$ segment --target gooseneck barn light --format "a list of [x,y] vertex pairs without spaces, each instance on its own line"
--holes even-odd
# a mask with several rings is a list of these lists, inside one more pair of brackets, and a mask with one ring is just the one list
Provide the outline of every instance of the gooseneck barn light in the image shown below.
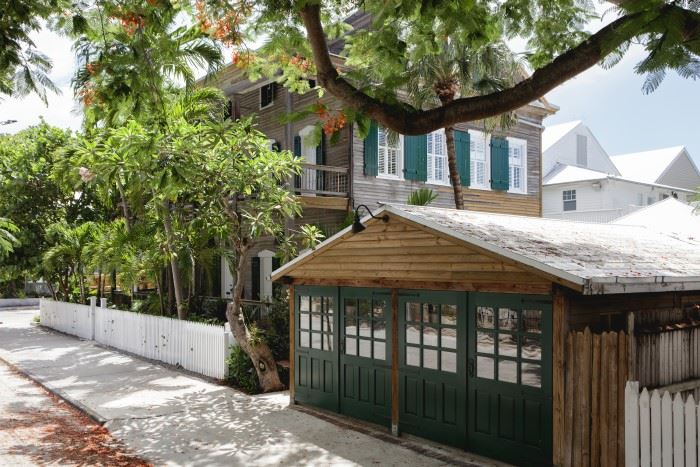
[[381,217],[373,215],[369,208],[366,205],[363,204],[356,206],[354,216],[354,221],[352,225],[352,232],[357,233],[361,232],[367,228],[361,223],[359,212],[360,208],[364,208],[371,217],[376,219],[380,219],[385,223],[389,221],[389,216],[385,214]]

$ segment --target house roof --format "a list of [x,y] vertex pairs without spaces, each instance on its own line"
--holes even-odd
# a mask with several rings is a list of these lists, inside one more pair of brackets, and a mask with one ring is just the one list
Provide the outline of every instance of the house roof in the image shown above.
[[581,167],[557,163],[557,165],[544,177],[543,182],[544,185],[549,185],[585,181],[589,181],[605,179],[609,177],[609,174]]
[[[602,294],[686,290],[700,290],[700,241],[684,236],[672,235],[640,226],[585,223],[549,219],[476,212],[461,210],[400,205],[384,205],[375,215],[389,214],[423,226],[453,239],[457,243],[474,246],[498,256],[515,261],[547,276],[555,276],[585,294]],[[314,251],[307,251],[273,273],[273,279],[277,280],[293,271],[296,266],[311,257],[322,253],[323,249],[342,241],[350,231],[349,227],[324,242]],[[362,222],[371,220],[368,215]]]
[[589,169],[557,163],[554,168],[543,177],[543,186],[551,186],[556,185],[608,179],[628,183],[671,190],[678,192],[693,193],[694,190],[666,185],[652,182],[646,182],[609,174]]
[[643,226],[651,229],[678,235],[684,235],[695,240],[700,240],[700,217],[695,206],[680,201],[674,198],[670,197],[621,217],[612,222],[616,224]]
[[657,181],[668,168],[685,149],[682,145],[672,147],[640,152],[611,156],[611,159],[620,172],[623,177],[644,182],[653,183]]
[[555,125],[547,126],[542,133],[542,151],[544,152],[566,135],[581,124],[582,124],[582,120],[576,120]]

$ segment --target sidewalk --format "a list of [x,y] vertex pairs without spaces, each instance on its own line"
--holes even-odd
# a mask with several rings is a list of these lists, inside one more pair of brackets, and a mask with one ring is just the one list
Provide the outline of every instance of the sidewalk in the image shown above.
[[[140,456],[159,465],[190,465],[195,466],[230,465],[331,465],[438,466],[447,463],[421,454],[397,444],[389,443],[288,408],[288,393],[280,393],[252,396],[92,344],[30,325],[36,311],[0,311],[0,357],[105,423],[110,432]],[[466,463],[477,460],[465,453],[460,460]]]

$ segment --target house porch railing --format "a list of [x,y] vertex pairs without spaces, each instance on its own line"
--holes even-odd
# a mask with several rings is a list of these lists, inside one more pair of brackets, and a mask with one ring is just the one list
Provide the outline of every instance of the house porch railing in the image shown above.
[[304,163],[302,166],[302,174],[293,177],[293,187],[295,192],[301,195],[312,196],[316,195],[327,196],[347,197],[349,189],[348,184],[348,169],[343,167],[337,167],[331,166],[310,164]]

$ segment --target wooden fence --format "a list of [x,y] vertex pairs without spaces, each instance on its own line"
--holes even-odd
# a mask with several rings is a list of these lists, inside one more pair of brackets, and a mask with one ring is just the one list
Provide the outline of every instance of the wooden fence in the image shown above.
[[607,332],[600,334],[593,334],[587,327],[584,332],[572,332],[567,335],[566,352],[564,402],[565,430],[563,466],[623,466],[625,461],[624,390],[631,365],[629,348],[630,340],[626,333]]
[[648,467],[652,466],[675,467],[696,467],[700,458],[700,442],[698,438],[700,423],[700,406],[696,405],[695,399],[691,393],[684,402],[679,392],[672,398],[668,391],[664,391],[663,395],[656,389],[650,394],[645,387],[640,395],[638,382],[628,382],[625,391],[625,435],[626,467]]
[[[637,336],[637,379],[641,387],[661,388],[700,378],[700,327],[688,327],[679,329],[672,329],[655,333],[641,334]],[[693,392],[696,400],[700,397],[700,389],[696,387],[687,389]]]
[[91,305],[81,305],[42,299],[40,307],[42,325],[86,339],[92,339],[100,343],[147,358],[182,367],[186,369],[212,378],[223,379],[227,376],[227,359],[234,340],[230,332],[223,326],[184,321],[175,319],[110,309],[96,306],[93,298]]

